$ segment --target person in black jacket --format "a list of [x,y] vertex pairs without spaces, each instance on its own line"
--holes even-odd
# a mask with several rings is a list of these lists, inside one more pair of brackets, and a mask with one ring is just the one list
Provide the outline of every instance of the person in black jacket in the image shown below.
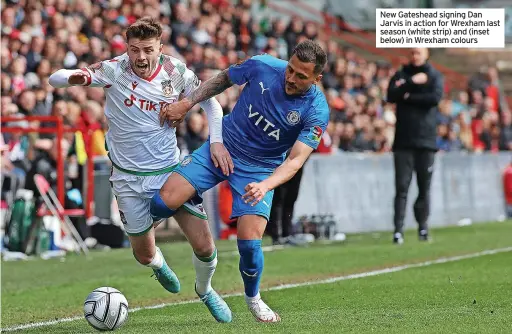
[[[292,238],[293,230],[293,216],[295,203],[298,198],[301,181],[303,173],[303,165],[289,181],[275,188],[269,220],[266,229],[266,233],[271,236],[273,245],[289,245],[294,246],[298,243]],[[286,156],[288,158],[289,151]]]
[[[289,245],[293,246],[297,243],[292,239],[293,222],[292,222],[295,203],[298,197],[303,171],[303,166],[297,172],[290,180],[275,189],[269,220],[267,226],[267,233],[271,236],[273,245]],[[279,226],[281,226],[281,234],[279,230]]]
[[443,76],[428,61],[429,51],[425,48],[412,48],[410,63],[397,72],[390,81],[387,96],[388,102],[396,103],[396,113],[397,119],[395,137],[393,146],[395,170],[395,186],[396,194],[394,204],[394,242],[398,244],[403,243],[403,226],[406,208],[407,195],[413,172],[415,170],[419,192],[414,207],[414,214],[419,227],[418,231],[420,240],[428,241],[428,229],[427,222],[429,214],[430,204],[429,194],[436,149],[436,122],[437,106],[443,95]]

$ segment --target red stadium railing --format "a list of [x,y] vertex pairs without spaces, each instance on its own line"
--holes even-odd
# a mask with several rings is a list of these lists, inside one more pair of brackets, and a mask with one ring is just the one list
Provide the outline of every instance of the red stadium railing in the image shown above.
[[[86,193],[84,214],[87,219],[92,216],[94,212],[93,204],[94,198],[94,165],[92,157],[93,151],[92,132],[100,128],[97,126],[65,127],[61,117],[53,116],[28,116],[24,117],[1,117],[1,123],[26,121],[30,123],[28,127],[14,127],[2,125],[2,132],[7,133],[46,133],[55,134],[57,138],[56,146],[57,152],[61,152],[61,143],[65,133],[70,133],[81,132],[85,143],[89,143],[85,148],[87,156],[86,168],[87,178],[87,184],[85,187]],[[64,159],[61,154],[57,154],[57,197],[63,206],[65,202],[64,175]],[[49,122],[54,123],[54,127],[41,127],[30,124],[32,122]]]

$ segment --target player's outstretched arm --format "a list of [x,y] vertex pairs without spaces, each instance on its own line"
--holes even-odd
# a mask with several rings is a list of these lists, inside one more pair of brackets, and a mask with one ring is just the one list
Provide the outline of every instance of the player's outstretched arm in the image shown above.
[[297,140],[293,146],[288,157],[274,172],[270,177],[261,182],[248,184],[245,189],[246,193],[242,197],[246,203],[250,203],[253,206],[263,199],[266,193],[267,192],[290,180],[299,170],[313,151],[313,148],[301,141]]
[[118,63],[116,59],[105,61],[95,63],[84,68],[71,70],[61,69],[52,74],[49,79],[49,84],[56,88],[63,88],[73,86],[79,86],[102,87],[108,88],[113,84],[116,68],[117,70]]
[[166,105],[160,112],[159,116],[161,125],[162,127],[167,120],[170,126],[174,126],[178,124],[182,121],[189,110],[196,104],[209,99],[221,93],[233,85],[233,84],[229,78],[228,69],[225,69],[215,76],[205,82],[187,97],[175,103]]
[[72,70],[60,69],[54,73],[49,77],[49,81],[50,85],[56,88],[63,88],[73,86],[85,86],[87,83],[88,75],[82,70]]

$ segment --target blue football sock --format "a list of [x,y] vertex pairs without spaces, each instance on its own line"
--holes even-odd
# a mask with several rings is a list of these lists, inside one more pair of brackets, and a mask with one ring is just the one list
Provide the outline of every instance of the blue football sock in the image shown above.
[[174,210],[167,207],[160,195],[160,192],[157,191],[154,195],[151,200],[150,207],[150,213],[153,218],[163,219],[164,218],[168,218],[172,216],[176,213],[177,210]]
[[238,240],[237,243],[240,256],[239,268],[244,284],[246,297],[255,297],[259,291],[259,285],[263,269],[264,263],[263,253],[261,247],[261,240]]

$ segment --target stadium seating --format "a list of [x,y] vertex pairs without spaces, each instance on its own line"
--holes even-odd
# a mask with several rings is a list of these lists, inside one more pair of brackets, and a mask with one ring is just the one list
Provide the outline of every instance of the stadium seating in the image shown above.
[[[125,52],[123,30],[138,18],[146,15],[159,17],[164,26],[163,42],[165,52],[181,59],[204,80],[221,69],[255,54],[264,52],[287,59],[296,42],[309,38],[318,40],[328,52],[328,62],[322,84],[332,111],[330,123],[322,141],[321,153],[340,154],[345,151],[382,153],[389,151],[392,143],[395,119],[393,105],[386,103],[387,82],[400,64],[387,59],[382,50],[363,48],[372,43],[372,34],[362,33],[333,19],[322,22],[328,15],[310,10],[296,2],[297,12],[292,12],[273,3],[258,5],[248,0],[239,1],[236,5],[229,1],[216,0],[183,2],[171,0],[150,0],[132,5],[135,1],[101,1],[83,0],[74,2],[19,2],[8,2],[2,11],[1,81],[2,85],[1,98],[2,116],[54,115],[63,117],[67,127],[95,125],[103,132],[107,128],[102,110],[105,95],[100,88],[85,89],[78,87],[67,89],[54,89],[47,83],[49,74],[61,68],[80,68],[104,59],[112,58]],[[457,150],[480,151],[510,150],[512,127],[509,116],[510,110],[503,96],[503,84],[498,76],[485,72],[463,89],[453,90],[456,79],[449,79],[445,97],[440,105],[439,126],[439,149],[447,151]],[[52,134],[11,135],[2,133],[6,149],[2,151],[2,174],[6,172],[21,176],[27,173],[32,161],[49,149],[48,141],[52,139]],[[178,130],[178,144],[184,156],[198,147],[197,143],[206,140],[208,133],[207,119],[197,106]],[[70,157],[73,166],[79,165],[72,181],[77,189],[84,190],[81,185],[85,155],[83,138],[77,134],[65,137],[72,146]],[[230,113],[240,89],[233,87],[217,97],[225,114]],[[94,147],[101,147],[102,133],[95,133]],[[105,150],[95,149],[95,155],[105,156]],[[404,50],[399,50],[400,55],[405,56]],[[42,122],[41,127],[51,126]]]

